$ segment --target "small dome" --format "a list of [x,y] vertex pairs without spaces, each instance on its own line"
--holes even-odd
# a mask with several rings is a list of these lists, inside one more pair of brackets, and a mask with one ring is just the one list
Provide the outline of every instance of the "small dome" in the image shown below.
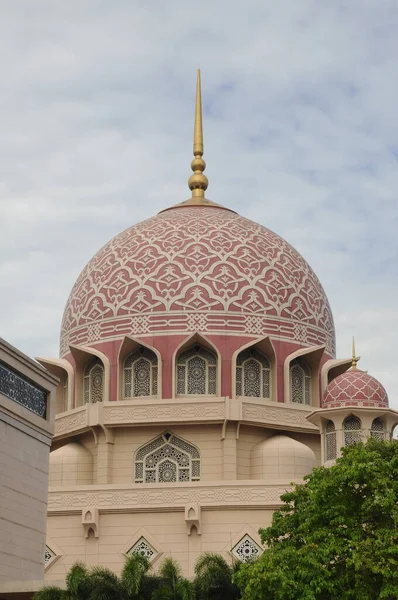
[[349,406],[388,408],[388,397],[385,389],[379,381],[365,372],[358,369],[352,369],[338,376],[330,383],[325,391],[323,399],[323,408],[339,408]]
[[93,457],[90,451],[78,443],[70,443],[50,453],[50,461],[49,486],[64,486],[85,485],[93,483]]
[[314,452],[306,445],[292,438],[282,435],[276,435],[261,442],[254,447],[251,453],[251,479],[275,480],[276,479],[282,480],[287,483],[300,480],[312,470],[317,464],[316,458]]

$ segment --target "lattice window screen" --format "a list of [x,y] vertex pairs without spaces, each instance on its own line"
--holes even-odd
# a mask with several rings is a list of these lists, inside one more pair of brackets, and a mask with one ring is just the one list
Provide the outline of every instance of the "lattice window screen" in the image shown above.
[[290,382],[291,402],[309,405],[311,404],[311,369],[304,360],[299,358],[292,361],[290,365]]
[[135,459],[135,483],[180,482],[198,481],[200,478],[200,455],[198,449],[184,440],[175,436],[169,432],[166,432],[137,451]]
[[101,402],[103,399],[104,375],[104,369],[102,363],[99,358],[96,358],[88,364],[84,372],[84,403],[90,403]]
[[326,424],[325,429],[325,459],[326,461],[335,459],[337,455],[337,445],[335,425],[334,425],[333,421],[329,420]]
[[385,433],[383,421],[379,418],[377,418],[373,420],[371,427],[370,435],[375,438],[379,440],[384,440],[385,438]]
[[158,363],[156,354],[152,351],[143,347],[126,357],[124,364],[124,398],[146,396],[156,396],[158,391]]
[[345,419],[343,427],[344,431],[344,445],[347,446],[355,444],[361,441],[361,422],[359,418],[354,416],[352,416]]
[[238,355],[237,361],[236,384],[236,396],[258,397],[271,398],[271,374],[270,363],[267,357],[254,348],[249,348]]
[[177,383],[176,390],[178,395],[216,395],[217,391],[217,359],[214,353],[198,345],[196,345],[184,352],[178,357],[176,371],[176,377]]
[[47,565],[56,555],[47,545],[45,546],[44,561],[45,565]]
[[262,549],[254,541],[249,535],[246,535],[233,547],[232,552],[236,558],[237,558],[242,562],[249,562],[256,559],[262,554]]
[[152,545],[142,536],[130,549],[126,554],[130,556],[134,554],[138,554],[143,556],[152,562],[158,553]]

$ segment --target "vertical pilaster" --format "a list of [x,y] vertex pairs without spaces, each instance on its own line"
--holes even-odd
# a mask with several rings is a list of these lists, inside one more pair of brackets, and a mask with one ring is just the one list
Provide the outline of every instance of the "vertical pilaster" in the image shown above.
[[97,479],[96,483],[99,485],[112,483],[112,471],[113,451],[114,439],[113,434],[108,430],[98,432],[97,459]]
[[226,424],[223,428],[223,437],[222,441],[223,449],[223,480],[236,480],[237,476],[237,450],[236,427],[234,424]]

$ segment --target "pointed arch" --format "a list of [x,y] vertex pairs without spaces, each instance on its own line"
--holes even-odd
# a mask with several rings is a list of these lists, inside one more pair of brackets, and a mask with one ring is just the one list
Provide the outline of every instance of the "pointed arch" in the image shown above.
[[76,364],[75,389],[75,407],[81,406],[85,403],[84,398],[84,373],[88,365],[97,358],[103,366],[103,387],[102,402],[109,402],[110,384],[110,363],[108,357],[100,351],[96,349],[83,346],[77,346],[71,345],[69,347]]
[[374,439],[383,440],[385,439],[385,427],[383,421],[380,417],[376,417],[378,418],[373,419],[371,426],[370,432],[370,436],[376,438]]
[[231,376],[232,384],[231,388],[232,392],[232,398],[237,398],[237,379],[238,357],[246,350],[252,349],[265,356],[269,363],[269,379],[270,395],[265,397],[274,401],[277,401],[277,376],[276,353],[271,340],[268,335],[245,344],[237,349],[234,353],[231,361],[232,371]]
[[287,356],[284,363],[284,402],[288,403],[292,402],[291,391],[291,363],[296,360],[299,359],[307,364],[311,371],[310,394],[310,405],[316,407],[320,406],[320,388],[319,384],[320,362],[325,349],[325,345],[319,345],[300,349]]
[[311,368],[305,360],[301,357],[298,357],[290,362],[290,379],[289,383],[290,387],[290,402],[305,405],[311,406],[312,402],[312,372]]
[[137,449],[134,459],[134,477],[135,483],[171,483],[195,481],[200,481],[200,453],[197,447],[185,440],[175,435],[171,431],[166,431]]
[[[130,336],[125,336],[119,349],[118,356],[118,373],[117,398],[121,400],[127,397],[138,397],[136,396],[125,396],[125,362],[127,358],[142,349],[146,350],[154,355],[151,359],[153,370],[156,368],[156,372],[151,374],[152,392],[150,396],[158,398],[161,398],[162,390],[162,365],[161,354],[156,348],[137,338]],[[150,355],[144,358],[150,359]],[[155,356],[156,358],[156,366],[155,363]],[[142,396],[144,394],[138,394]]]
[[93,357],[86,365],[83,372],[83,404],[89,404],[103,401],[104,391],[104,368],[102,362],[98,357]]
[[56,400],[56,414],[73,409],[74,383],[74,369],[68,360],[64,359],[42,358],[37,356],[36,360],[46,368],[51,373],[60,379],[60,382],[57,387]]
[[325,452],[325,461],[334,460],[337,456],[337,445],[336,430],[334,422],[331,420],[327,420],[324,427],[325,441],[324,454]]
[[361,419],[355,415],[351,415],[346,417],[343,423],[344,442],[344,446],[353,445],[361,441],[362,435],[362,426]]
[[[218,349],[208,338],[197,332],[187,337],[174,351],[172,365],[172,387],[173,399],[178,395],[186,395],[177,393],[178,382],[177,373],[178,360],[184,352],[188,351],[196,345],[206,351],[206,350],[215,356],[215,361],[214,365],[210,365],[208,361],[209,359],[205,357],[204,352],[197,362],[198,369],[203,369],[203,361],[207,362],[207,368],[209,367],[215,368],[215,393],[206,392],[202,395],[210,395],[218,397],[221,395],[221,355]],[[213,378],[214,371],[211,371],[211,377]],[[191,360],[195,357],[192,355]]]

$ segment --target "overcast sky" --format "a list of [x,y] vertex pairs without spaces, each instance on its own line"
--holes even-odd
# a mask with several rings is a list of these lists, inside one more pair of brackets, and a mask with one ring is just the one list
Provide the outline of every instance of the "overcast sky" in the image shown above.
[[0,335],[31,356],[57,356],[60,323],[67,296],[82,267],[101,246],[121,230],[189,197],[187,182],[190,172],[196,68],[202,68],[206,173],[209,179],[208,197],[276,231],[300,251],[317,273],[328,295],[336,323],[338,357],[350,356],[351,336],[355,333],[361,366],[384,383],[393,406],[398,408],[396,341],[398,337],[398,163],[398,0],[352,0],[330,2],[315,0],[174,1],[114,0],[16,0],[0,2]]

